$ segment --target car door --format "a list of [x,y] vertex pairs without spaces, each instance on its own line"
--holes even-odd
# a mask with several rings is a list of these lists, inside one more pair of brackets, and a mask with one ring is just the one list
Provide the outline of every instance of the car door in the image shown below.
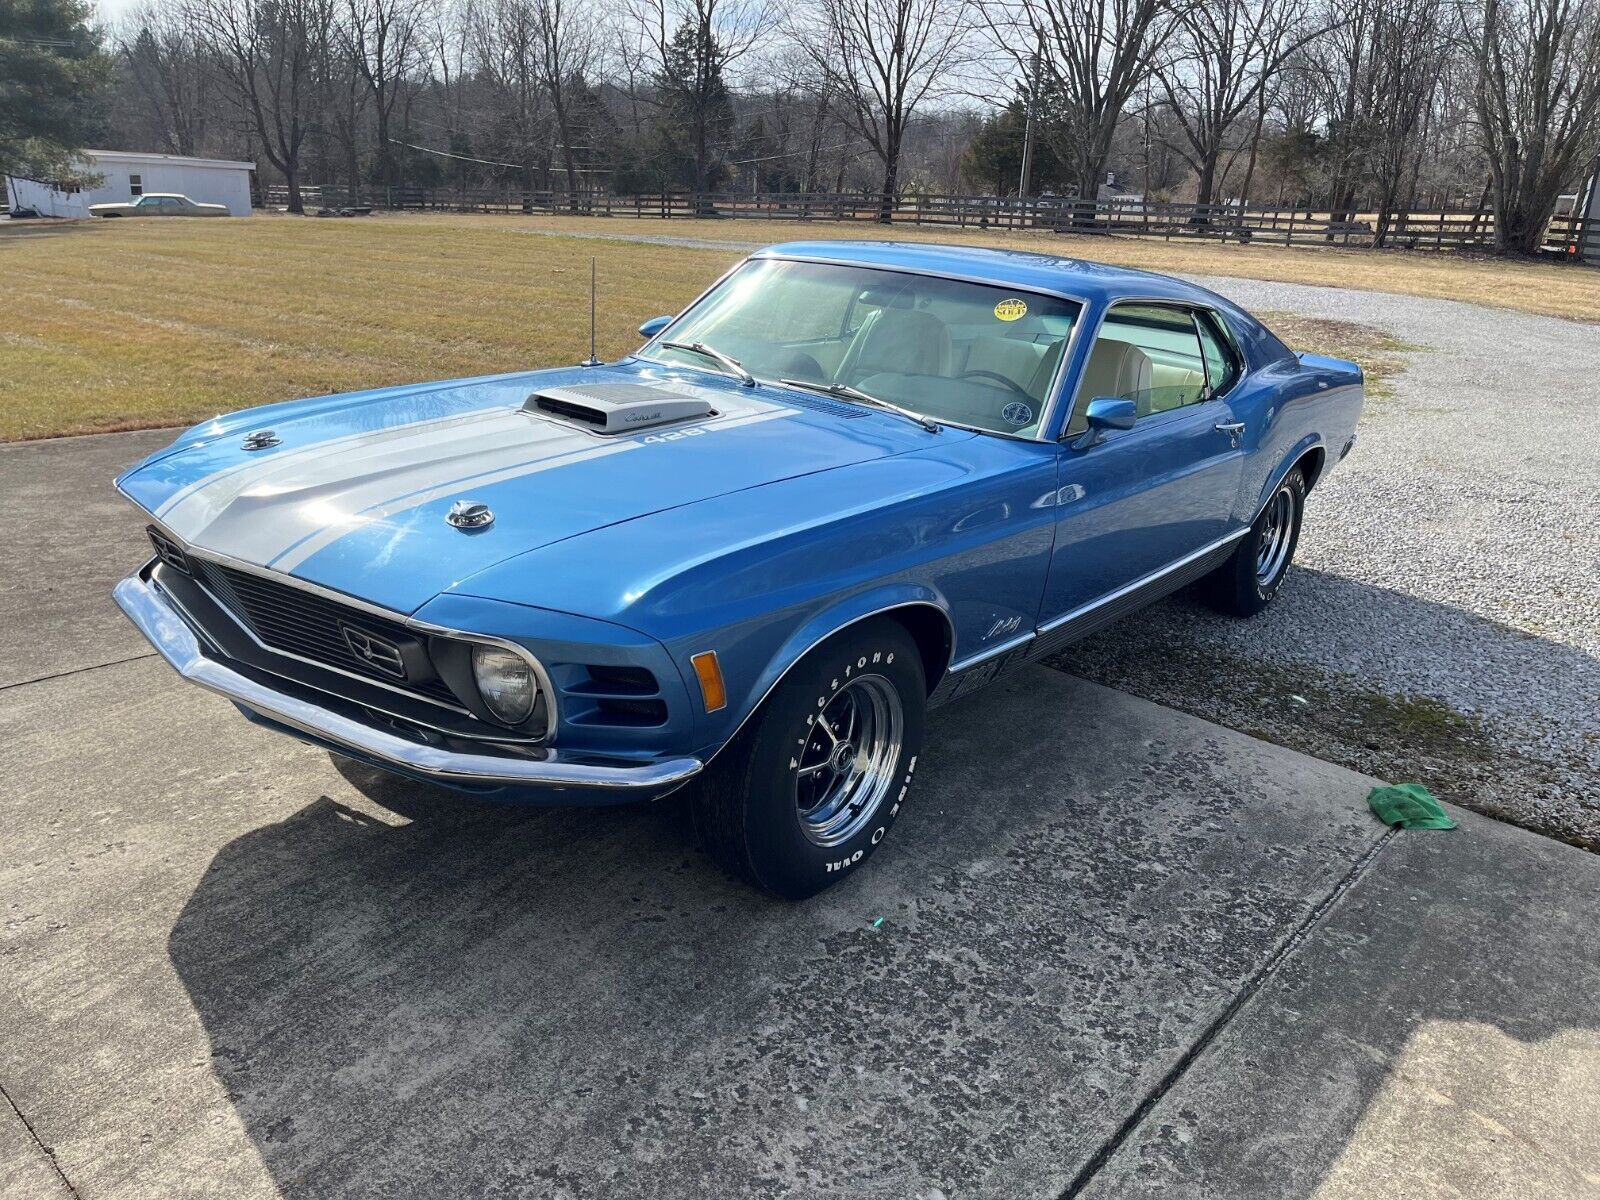
[[[1152,586],[1231,534],[1243,463],[1243,431],[1227,400],[1243,366],[1217,315],[1198,306],[1140,301],[1114,304],[1104,315],[1078,381],[1066,433],[1059,450],[1056,537],[1040,623],[1044,630],[1083,617]],[[1088,434],[1083,411],[1100,395],[1133,400],[1138,415],[1132,427]]]

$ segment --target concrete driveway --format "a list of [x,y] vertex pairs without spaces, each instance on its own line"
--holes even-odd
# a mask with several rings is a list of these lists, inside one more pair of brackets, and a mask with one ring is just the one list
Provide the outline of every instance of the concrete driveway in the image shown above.
[[339,1196],[1550,1196],[1600,1195],[1599,858],[1466,813],[1456,833],[1388,833],[1366,813],[1367,778],[1041,667],[936,715],[918,798],[870,869],[801,906],[771,902],[724,881],[698,852],[676,804],[574,812],[493,807],[397,782],[249,726],[220,700],[178,683],[112,610],[109,584],[143,555],[138,520],[109,496],[108,475],[166,437],[157,433],[0,447],[10,569],[0,581],[0,1196]]

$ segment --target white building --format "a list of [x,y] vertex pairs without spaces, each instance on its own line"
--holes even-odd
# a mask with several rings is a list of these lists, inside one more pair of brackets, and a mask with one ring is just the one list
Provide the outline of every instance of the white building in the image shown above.
[[233,217],[250,215],[250,174],[255,164],[248,162],[104,150],[83,151],[93,170],[104,177],[100,187],[67,192],[59,191],[46,184],[20,179],[8,179],[8,198],[12,209],[32,208],[47,216],[87,217],[89,204],[124,202],[147,193],[179,193],[199,202],[225,204]]

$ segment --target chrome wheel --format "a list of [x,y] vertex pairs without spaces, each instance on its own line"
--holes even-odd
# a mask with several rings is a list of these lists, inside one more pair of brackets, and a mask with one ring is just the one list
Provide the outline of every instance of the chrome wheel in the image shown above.
[[1274,496],[1267,509],[1257,545],[1256,558],[1256,583],[1262,588],[1270,587],[1285,567],[1291,550],[1298,511],[1298,497],[1292,488],[1283,485]]
[[820,846],[836,846],[851,839],[873,819],[892,787],[904,737],[905,721],[901,697],[892,682],[881,675],[861,675],[850,680],[828,702],[817,715],[798,762],[795,778],[796,805],[801,829],[809,841]]

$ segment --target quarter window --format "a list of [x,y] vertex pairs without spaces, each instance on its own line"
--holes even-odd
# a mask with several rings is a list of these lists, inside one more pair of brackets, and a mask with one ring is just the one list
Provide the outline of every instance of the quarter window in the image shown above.
[[1217,326],[1216,318],[1209,313],[1197,312],[1195,317],[1205,361],[1208,392],[1208,398],[1214,398],[1227,392],[1237,380],[1239,369],[1237,358]]

